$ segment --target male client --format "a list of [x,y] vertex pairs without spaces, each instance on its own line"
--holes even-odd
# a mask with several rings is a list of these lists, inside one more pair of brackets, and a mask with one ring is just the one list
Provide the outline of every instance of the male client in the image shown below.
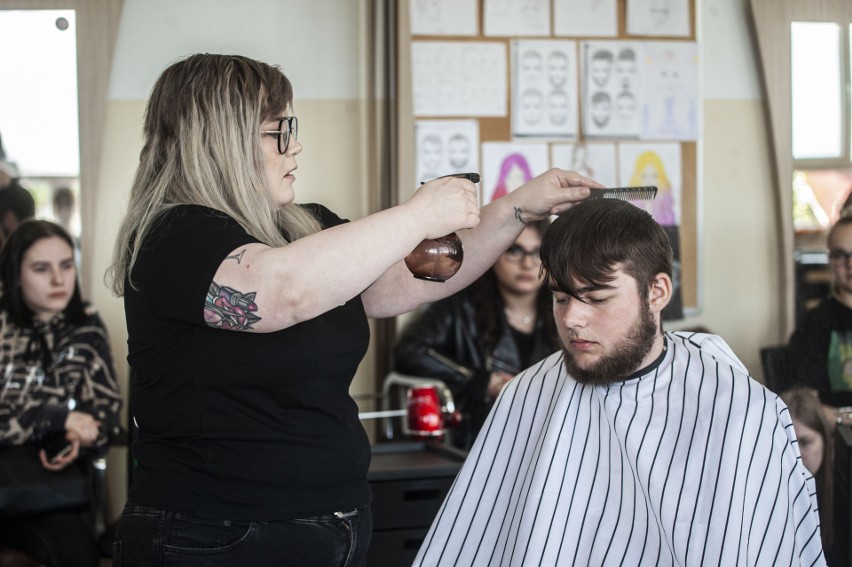
[[749,377],[748,372],[721,338],[706,334],[662,332],[660,313],[671,297],[671,249],[663,229],[643,210],[618,200],[591,200],[574,207],[552,224],[542,242],[541,256],[554,296],[554,312],[563,350],[524,371],[503,390],[431,528],[415,562],[415,566],[484,565],[824,565],[813,479],[802,464],[788,410],[777,396]]

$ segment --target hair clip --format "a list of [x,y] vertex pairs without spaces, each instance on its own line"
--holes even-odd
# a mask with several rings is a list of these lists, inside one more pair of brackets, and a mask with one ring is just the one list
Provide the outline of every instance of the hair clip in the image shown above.
[[655,186],[638,186],[634,187],[619,187],[599,189],[591,189],[589,199],[596,199],[607,198],[623,200],[651,200],[655,198],[658,188]]

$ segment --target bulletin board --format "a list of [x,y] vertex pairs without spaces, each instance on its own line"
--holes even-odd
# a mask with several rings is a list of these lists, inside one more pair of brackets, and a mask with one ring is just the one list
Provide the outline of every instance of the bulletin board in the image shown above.
[[397,89],[397,198],[401,203],[421,181],[449,173],[477,170],[481,175],[480,192],[483,205],[552,166],[584,173],[609,186],[656,184],[661,189],[655,201],[643,204],[666,229],[675,250],[675,301],[665,318],[674,321],[698,307],[697,141],[700,135],[699,61],[695,30],[695,0],[398,0],[395,68]]

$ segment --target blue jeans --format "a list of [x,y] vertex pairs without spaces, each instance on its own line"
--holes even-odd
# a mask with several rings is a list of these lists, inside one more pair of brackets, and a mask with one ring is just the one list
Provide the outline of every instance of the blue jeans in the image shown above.
[[314,517],[271,522],[219,520],[193,517],[180,513],[143,507],[128,503],[124,509],[113,546],[113,567],[230,566],[268,566],[291,565],[303,567],[362,567],[366,565],[366,554],[372,534],[372,521],[369,507],[349,512],[340,512]]

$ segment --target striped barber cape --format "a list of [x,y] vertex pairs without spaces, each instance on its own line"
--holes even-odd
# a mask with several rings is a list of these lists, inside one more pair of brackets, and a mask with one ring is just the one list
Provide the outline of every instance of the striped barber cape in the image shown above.
[[504,388],[422,545],[414,565],[426,567],[450,566],[689,565],[824,565],[813,476],[803,467],[788,411],[780,398],[749,377],[745,368],[722,339],[708,334],[666,333],[665,350],[654,364],[624,381],[604,386],[581,385],[566,374],[559,352],[521,373]]

